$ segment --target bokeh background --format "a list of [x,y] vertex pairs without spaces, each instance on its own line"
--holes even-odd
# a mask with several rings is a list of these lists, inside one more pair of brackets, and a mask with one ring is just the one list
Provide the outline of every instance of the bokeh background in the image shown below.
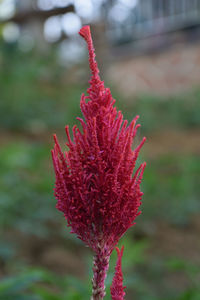
[[[200,145],[199,141],[200,105],[200,0],[37,0],[0,0],[0,198],[0,300],[70,300],[89,299],[91,287],[90,279],[92,275],[92,253],[74,236],[70,234],[63,216],[55,208],[56,202],[53,196],[54,176],[50,154],[53,145],[52,134],[56,132],[64,148],[65,136],[64,127],[67,123],[71,126],[77,122],[76,117],[81,115],[79,104],[81,93],[86,91],[89,78],[86,45],[77,33],[83,24],[91,24],[100,69],[106,85],[110,87],[118,109],[122,110],[129,122],[136,114],[140,115],[141,128],[135,142],[135,146],[145,134],[147,140],[138,162],[147,161],[142,188],[144,192],[142,214],[137,220],[137,224],[125,235],[120,243],[125,245],[123,268],[127,295],[125,299],[150,300],[200,300],[200,206],[199,197]],[[105,299],[110,299],[109,288],[117,255],[113,252],[107,281],[108,291]]]

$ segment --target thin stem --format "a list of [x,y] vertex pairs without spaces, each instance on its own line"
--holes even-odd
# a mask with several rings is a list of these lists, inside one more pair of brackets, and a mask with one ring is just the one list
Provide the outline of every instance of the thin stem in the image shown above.
[[93,263],[93,269],[92,288],[92,295],[91,300],[102,300],[104,297],[106,293],[105,292],[105,279],[107,275],[107,271],[109,266],[109,263],[110,255],[105,255],[102,251],[94,256]]

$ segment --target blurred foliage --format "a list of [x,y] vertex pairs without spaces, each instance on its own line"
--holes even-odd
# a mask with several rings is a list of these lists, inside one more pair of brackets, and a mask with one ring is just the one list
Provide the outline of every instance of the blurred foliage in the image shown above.
[[142,127],[142,131],[146,133],[153,132],[154,130],[183,129],[196,128],[200,126],[200,117],[199,113],[200,109],[200,89],[197,88],[187,92],[187,93],[170,96],[161,96],[163,97],[148,95],[144,94],[134,99],[130,99],[125,102],[120,102],[122,109],[125,113],[125,115],[129,120],[133,118],[133,113],[140,115],[140,120]]
[[166,219],[164,220],[176,224],[185,224],[190,218],[191,214],[200,211],[200,204],[199,199],[200,189],[198,179],[198,175],[200,172],[200,160],[199,156],[192,155],[166,154],[153,159],[147,163],[151,166],[145,170],[143,184],[144,196],[143,200],[144,206],[143,208],[144,218],[157,219]]
[[[33,133],[43,133],[46,129],[55,130],[62,127],[66,124],[74,124],[76,116],[80,116],[80,109],[79,105],[81,93],[86,91],[87,87],[80,84],[69,84],[70,80],[70,70],[68,74],[65,69],[57,64],[56,57],[50,53],[43,57],[39,57],[34,53],[30,55],[19,52],[13,47],[6,47],[4,44],[2,62],[0,58],[0,67],[1,65],[0,78],[1,97],[0,106],[0,127],[5,129]],[[116,99],[116,106],[122,109],[125,117],[130,120],[137,114],[141,116],[142,131],[147,132],[159,129],[168,128],[193,128],[200,125],[200,118],[199,114],[200,106],[200,89],[193,90],[185,94],[175,96],[158,98],[159,96],[143,95],[124,101],[122,96],[112,89],[113,94]]]
[[[180,259],[174,258],[170,258],[165,261],[159,257],[150,262],[147,257],[147,252],[149,245],[148,241],[135,242],[128,236],[122,240],[126,246],[124,255],[122,268],[125,275],[124,282],[127,295],[133,294],[135,298],[143,300],[148,299],[155,300],[167,300],[171,299],[176,300],[198,300],[200,296],[200,290],[196,276],[200,274],[200,269],[195,265]],[[36,268],[26,267],[19,270],[18,274],[3,279],[0,283],[0,299],[8,300],[12,299],[23,300],[27,300],[31,299],[36,300],[76,300],[87,299],[91,289],[91,283],[87,280],[81,280],[72,276],[60,276],[55,273],[49,271],[42,268]],[[189,282],[189,287],[186,287],[181,295],[178,295],[175,288],[170,290],[167,283],[167,272],[177,272],[177,277],[180,272],[185,275]],[[110,267],[106,283],[107,286],[105,300],[110,299],[110,295],[109,287],[111,283],[116,261],[116,253],[114,252],[111,257]],[[162,280],[163,296],[160,298],[157,286],[162,275]],[[89,259],[90,268],[91,270],[91,259]],[[122,243],[120,241],[120,248]]]
[[[10,232],[19,232],[26,237],[48,240],[54,235],[64,243],[72,242],[74,247],[81,246],[79,240],[66,229],[66,222],[56,209],[53,194],[54,175],[52,170],[50,152],[53,142],[49,146],[50,132],[55,131],[64,135],[64,126],[68,124],[73,125],[76,121],[76,116],[81,116],[79,104],[81,93],[86,91],[87,87],[83,84],[69,84],[70,73],[57,64],[55,54],[48,54],[44,57],[38,56],[34,52],[30,54],[20,53],[12,46],[0,45],[1,49],[0,60],[0,126],[3,133],[1,141],[0,154],[0,215],[0,274],[3,278],[0,282],[0,300],[71,300],[88,299],[91,287],[88,274],[85,281],[71,275],[63,276],[48,270],[40,266],[31,267],[26,261],[24,257],[20,257],[20,241],[9,237]],[[160,219],[175,224],[187,224],[191,215],[200,212],[198,175],[200,171],[200,158],[192,153],[183,154],[167,152],[146,159],[148,163],[144,176],[143,186],[144,196],[142,209],[144,213],[137,224],[138,229],[143,222],[151,223]],[[142,238],[138,241],[134,240],[130,231],[120,243],[126,245],[123,260],[123,267],[127,289],[127,296],[132,295],[131,299],[146,300],[200,300],[200,291],[197,279],[200,275],[198,267],[189,261],[185,261],[175,257],[161,257],[149,258],[148,251],[151,245],[151,240]],[[198,128],[200,121],[199,113],[200,105],[200,89],[195,89],[183,95],[160,98],[156,96],[143,95],[134,99],[125,100],[114,90],[114,96],[116,100],[116,106],[122,110],[126,119],[131,120],[137,113],[141,116],[140,120],[142,125],[141,134],[151,135],[156,132],[169,129],[184,130],[192,130]],[[188,284],[181,292],[167,283],[167,275],[175,273],[177,277],[182,273],[187,278]],[[107,295],[105,299],[110,299],[109,288],[113,274],[116,260],[116,253],[112,253],[110,269],[107,279]],[[90,278],[92,275],[92,259],[90,254],[87,259]]]
[[0,105],[0,127],[8,130],[25,132],[39,134],[44,133],[47,129],[54,130],[59,127],[63,127],[66,122],[70,123],[80,111],[79,105],[81,92],[83,92],[83,88],[79,85],[69,87],[63,78],[65,70],[56,64],[56,59],[51,55],[40,58],[34,52],[31,56],[9,48],[4,50],[4,54],[1,66],[0,77],[1,98]]
[[37,233],[41,235],[46,235],[47,232],[42,222],[52,219],[55,215],[55,203],[53,200],[52,190],[53,190],[52,178],[47,161],[50,160],[50,151],[48,146],[41,143],[35,143],[19,142],[15,141],[7,144],[0,149],[0,173],[1,177],[0,186],[0,209],[2,213],[0,224],[2,229],[13,227],[22,231],[27,231],[27,233]]
[[72,277],[73,276],[63,278],[46,270],[40,269],[33,269],[29,268],[22,271],[16,276],[6,278],[0,282],[0,299],[8,300],[12,299],[23,300],[56,300],[73,299],[75,300],[88,299],[89,289],[89,285],[84,283],[77,279]]

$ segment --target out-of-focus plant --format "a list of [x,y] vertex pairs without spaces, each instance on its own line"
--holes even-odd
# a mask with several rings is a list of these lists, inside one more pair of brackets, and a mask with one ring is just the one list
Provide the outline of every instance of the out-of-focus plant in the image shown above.
[[[41,180],[41,176],[43,168],[48,169],[48,161],[46,160],[46,156],[49,150],[49,147],[38,142],[33,143],[23,142],[16,142],[12,141],[1,147],[0,152],[0,175],[1,179],[0,184],[0,208],[1,212],[0,225],[0,231],[14,227],[15,229],[28,234],[34,234],[42,236],[48,236],[48,226],[45,225],[46,222],[52,219],[55,214],[53,209],[53,205],[47,205],[51,189],[51,177],[46,171],[46,175]],[[40,212],[37,212],[38,205],[40,202]],[[41,167],[36,167],[37,163],[39,163]]]
[[[173,224],[182,225],[187,224],[191,217],[191,215],[200,211],[199,194],[199,190],[198,175],[200,171],[200,158],[196,155],[180,154],[173,153],[169,154],[162,154],[157,157],[151,159],[151,170],[147,169],[144,175],[144,190],[145,194],[148,194],[148,201],[145,202],[144,213],[144,217],[142,221],[150,221],[162,219]],[[166,210],[168,211],[166,216]],[[177,211],[179,212],[177,216]]]
[[48,300],[87,300],[89,290],[86,283],[79,280],[71,276],[69,277],[62,277],[55,274],[47,270],[43,269],[30,268],[26,268],[14,276],[5,278],[0,282],[0,299],[5,300]]
[[[73,132],[74,141],[71,140],[68,125],[66,129],[69,151],[63,153],[61,149],[56,136],[54,136],[55,142],[55,146],[52,151],[52,155],[56,178],[55,191],[55,195],[58,201],[57,208],[64,213],[66,219],[69,227],[71,227],[71,232],[76,234],[81,240],[95,252],[94,260],[92,286],[92,300],[99,300],[105,298],[105,279],[108,271],[110,255],[121,237],[134,223],[135,218],[140,214],[139,207],[141,203],[141,198],[143,194],[140,189],[140,185],[146,163],[141,164],[132,176],[140,150],[145,141],[145,137],[133,152],[131,148],[133,140],[140,125],[136,125],[138,115],[128,126],[128,121],[124,121],[122,113],[117,111],[113,106],[115,102],[111,94],[109,89],[104,87],[104,82],[101,81],[95,57],[94,49],[89,26],[85,26],[80,31],[80,35],[84,38],[88,45],[89,57],[89,62],[92,75],[90,82],[90,86],[87,91],[88,95],[82,95],[80,104],[85,120],[78,118],[82,126],[82,132],[74,125]],[[121,260],[123,252],[123,247],[121,251],[117,248],[118,257],[115,274],[111,288],[112,300],[123,300],[125,294],[123,284],[123,278],[121,268]]]

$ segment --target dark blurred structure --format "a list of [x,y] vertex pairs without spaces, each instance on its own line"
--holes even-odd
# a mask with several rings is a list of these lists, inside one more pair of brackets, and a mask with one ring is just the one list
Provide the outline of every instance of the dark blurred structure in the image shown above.
[[[167,0],[120,0],[116,1],[110,0],[105,1],[101,0],[96,1],[88,0],[85,9],[81,0],[72,1],[30,0],[11,1],[3,0],[0,7],[4,14],[0,13],[0,23],[14,22],[21,26],[34,20],[42,27],[48,18],[54,16],[62,16],[67,13],[72,12],[78,15],[81,19],[82,23],[94,23],[105,22],[106,26],[106,30],[108,33],[109,41],[115,45],[137,41],[152,36],[159,35],[180,30],[197,27],[200,25],[200,0]],[[9,14],[9,8],[11,2],[13,6],[13,11]],[[88,9],[88,13],[84,12]]]
[[[94,30],[100,26],[100,31],[102,36],[107,36],[107,42],[98,35],[97,44],[103,49],[109,47],[114,48],[112,53],[123,53],[124,50],[131,49],[131,54],[139,54],[155,50],[159,50],[176,42],[182,41],[183,33],[188,38],[193,41],[199,40],[200,35],[199,31],[200,21],[200,0],[167,0],[120,0],[116,1],[110,0],[105,1],[103,0],[88,0],[85,4],[80,0],[69,1],[49,0],[23,0],[19,1],[15,0],[3,0],[0,5],[0,23],[5,24],[11,23],[18,25],[19,35],[23,35],[23,31],[27,31],[30,35],[34,36],[36,47],[43,51],[47,46],[48,43],[58,43],[68,38],[74,39],[74,35],[80,29],[81,24],[90,23],[94,24]],[[99,45],[103,40],[104,46]],[[69,18],[65,17],[69,12]],[[13,9],[10,8],[12,2]],[[3,35],[5,39],[7,35]],[[182,34],[180,39],[180,33]]]
[[[53,18],[57,16],[62,16],[68,13],[74,13],[74,5],[69,3],[68,5],[51,5],[51,0],[47,6],[48,1],[43,1],[46,6],[41,7],[40,1],[30,0],[11,1],[10,3],[6,0],[2,2],[0,7],[0,22],[5,25],[5,34],[3,34],[5,40],[12,42],[12,36],[16,30],[20,33],[13,37],[13,41],[19,41],[21,37],[29,35],[29,38],[31,38],[35,48],[42,52],[47,51],[47,44],[48,40],[45,40],[45,22],[49,19]],[[56,25],[54,21],[54,25],[51,29],[53,33],[55,32],[54,37],[55,41],[61,40],[68,37],[64,34],[64,32],[55,28]],[[6,27],[12,29],[6,31]],[[13,10],[11,7],[11,2],[13,6]],[[9,40],[9,35],[11,36],[11,40]],[[58,36],[55,36],[56,32]],[[3,13],[1,13],[2,8]]]
[[[39,53],[44,55],[54,51],[62,65],[68,65],[72,69],[78,63],[83,61],[84,51],[77,33],[82,25],[86,23],[91,23],[97,55],[102,72],[127,96],[142,92],[165,93],[178,92],[199,84],[200,71],[200,0],[193,0],[189,1],[183,0],[121,0],[115,1],[109,0],[105,1],[101,0],[96,1],[90,0],[86,3],[80,0],[68,1],[46,0],[29,0],[23,1],[3,0],[0,5],[0,13],[3,37],[6,42],[13,43],[23,51],[27,52],[35,48]],[[1,10],[4,5],[7,9],[7,17],[2,17]],[[13,3],[13,12],[8,14],[9,3]],[[78,76],[75,71],[70,79],[76,81]],[[125,82],[122,78],[126,78]]]
[[113,1],[108,1],[106,8],[109,26],[110,35],[115,43],[120,43],[133,41],[155,35],[181,30],[200,25],[200,0],[194,0],[189,1],[185,0],[146,0],[125,1],[124,6],[122,3]]
[[107,70],[107,77],[117,86],[123,94],[129,97],[136,93],[151,93],[168,94],[175,93],[187,90],[192,86],[198,86],[200,83],[200,16],[200,0],[194,0],[190,1],[182,0],[151,0],[127,1],[108,1],[104,7],[107,23],[106,29],[109,42],[110,61],[112,62]]

